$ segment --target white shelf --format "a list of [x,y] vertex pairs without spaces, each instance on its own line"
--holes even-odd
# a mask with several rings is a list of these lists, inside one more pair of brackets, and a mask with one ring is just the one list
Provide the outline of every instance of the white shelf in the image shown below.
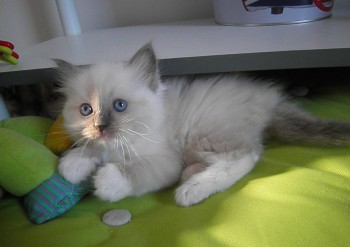
[[53,77],[52,71],[55,65],[50,58],[57,58],[64,59],[78,65],[83,65],[102,62],[125,61],[140,47],[151,40],[160,64],[161,74],[166,75],[234,71],[297,68],[327,67],[350,66],[350,5],[339,6],[334,9],[332,18],[309,23],[289,25],[250,27],[221,26],[215,24],[213,20],[200,20],[150,25],[118,28],[94,31],[75,36],[68,36],[60,37],[35,45],[21,55],[20,63],[16,66],[3,63],[0,64],[0,85],[35,83],[47,81]]

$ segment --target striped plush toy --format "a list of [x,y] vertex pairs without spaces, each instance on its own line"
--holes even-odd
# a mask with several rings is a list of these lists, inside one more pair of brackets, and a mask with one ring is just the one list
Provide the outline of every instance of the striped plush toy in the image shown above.
[[89,182],[85,182],[80,184],[75,185],[68,182],[62,178],[59,174],[56,173],[52,176],[46,180],[33,190],[24,197],[24,203],[27,209],[29,219],[35,223],[40,224],[57,217],[64,213],[75,205],[89,190]]
[[67,211],[81,199],[89,190],[89,181],[79,184],[72,184],[64,180],[60,175],[56,173],[56,168],[58,161],[58,155],[72,145],[62,129],[62,119],[60,118],[54,122],[49,119],[38,117],[20,117],[18,118],[12,118],[0,121],[0,188],[15,196],[24,197],[24,205],[26,206],[29,218],[33,222],[39,224],[55,218]]

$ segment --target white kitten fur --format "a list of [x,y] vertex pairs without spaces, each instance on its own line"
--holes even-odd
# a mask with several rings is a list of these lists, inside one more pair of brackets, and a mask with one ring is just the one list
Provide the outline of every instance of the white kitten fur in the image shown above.
[[59,173],[69,181],[73,183],[78,183],[86,179],[95,171],[98,164],[101,163],[101,159],[93,156],[90,157],[86,155],[82,156],[79,148],[71,150],[67,152],[65,156],[61,158],[58,168]]
[[132,184],[121,172],[122,169],[116,165],[111,163],[104,166],[106,167],[100,168],[96,176],[95,183],[96,190],[95,194],[99,196],[101,199],[106,200],[113,201],[117,201],[127,196],[132,195]]
[[259,157],[259,154],[253,152],[238,159],[236,158],[234,153],[229,152],[218,155],[212,155],[211,165],[205,170],[194,175],[180,186],[176,191],[176,200],[180,205],[187,206],[198,203],[212,194],[218,192],[222,191],[230,187],[245,175],[252,170]]
[[[176,202],[181,205],[188,206],[199,202],[214,193],[228,188],[252,170],[262,151],[262,140],[264,131],[272,117],[273,109],[284,100],[278,89],[264,83],[254,82],[246,77],[231,75],[168,78],[160,82],[153,68],[155,63],[151,48],[146,46],[140,50],[128,64],[97,65],[69,75],[63,89],[68,99],[64,109],[65,127],[79,147],[67,152],[61,160],[58,170],[68,180],[74,183],[84,180],[98,168],[97,174],[94,178],[96,195],[105,200],[116,201],[128,196],[136,196],[147,192],[161,189],[178,181],[184,168],[193,165],[193,169],[187,169],[186,178],[176,191]],[[118,112],[113,109],[113,103],[117,98],[127,101],[128,107],[124,112]],[[82,116],[79,112],[80,106],[84,103],[90,104],[94,112],[88,116]],[[106,125],[103,133],[94,126]]]

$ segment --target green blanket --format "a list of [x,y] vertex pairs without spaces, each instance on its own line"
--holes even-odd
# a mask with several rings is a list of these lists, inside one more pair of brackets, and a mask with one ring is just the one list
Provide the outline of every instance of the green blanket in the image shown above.
[[[0,247],[27,246],[180,246],[284,246],[318,246],[350,246],[350,148],[327,148],[292,146],[275,143],[269,143],[266,148],[266,152],[253,171],[227,191],[215,195],[194,207],[184,208],[175,205],[173,197],[173,188],[164,191],[153,193],[137,198],[130,198],[114,203],[102,202],[92,196],[87,196],[68,212],[57,219],[41,225],[35,225],[28,220],[20,199],[13,197],[8,197],[0,200]],[[350,120],[350,93],[340,91],[310,100],[303,100],[302,105],[320,117],[342,120]],[[128,209],[133,217],[129,224],[118,227],[105,226],[101,221],[101,215],[112,208]]]

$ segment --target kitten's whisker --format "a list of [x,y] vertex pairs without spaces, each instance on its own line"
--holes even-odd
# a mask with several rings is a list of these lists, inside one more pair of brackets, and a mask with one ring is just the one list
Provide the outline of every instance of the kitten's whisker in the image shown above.
[[[122,123],[125,122],[129,122],[131,121],[138,124],[143,126],[147,130],[146,133],[141,133],[131,129],[126,129],[136,134],[141,135],[150,135],[152,131],[151,130],[149,127],[149,126],[142,122],[134,120],[135,119],[127,119],[128,121],[123,120]],[[125,129],[122,130],[125,131]]]
[[128,117],[127,117],[120,122],[122,123],[126,123],[129,122],[134,120],[132,119],[128,119]]
[[[135,134],[152,143],[160,144],[162,142],[154,141],[152,140],[146,137],[144,137],[146,136],[138,133],[139,132],[134,132]],[[127,131],[133,131],[131,130],[127,129],[129,130]]]
[[83,146],[83,148],[81,154],[81,156],[84,149],[85,149],[90,141],[89,139],[79,133],[80,134],[76,134],[76,135],[80,135],[81,137],[81,138],[74,142],[71,146],[71,148],[77,146]]
[[123,160],[124,165],[126,162],[124,149],[123,144],[122,138],[120,134],[118,132],[118,135],[120,139],[122,151],[124,162]]
[[146,136],[150,134],[150,133],[145,134],[141,133],[138,132],[130,129],[127,129],[127,131],[129,131],[137,135],[144,136]]
[[91,140],[87,139],[81,151],[81,157],[83,153],[87,146],[90,141]]
[[154,143],[159,144],[162,142],[154,141],[146,137],[144,136],[146,135],[150,135],[148,134],[142,134],[133,130],[129,129],[125,130],[120,128],[119,130],[120,130],[130,135],[134,136],[136,135],[141,137],[148,141]]
[[[55,135],[62,135],[60,134],[65,135],[67,135],[67,132],[65,131],[53,131],[55,132],[51,132],[47,134],[46,135],[46,136]],[[80,131],[79,133],[71,133],[67,136],[76,136],[80,135]]]
[[86,138],[82,138],[78,140],[74,142],[75,143],[71,146],[80,146],[81,142],[82,144],[83,142],[85,139]]
[[117,136],[116,141],[117,145],[116,143],[117,146],[116,148],[118,151],[119,147],[119,140],[117,134],[116,136]]
[[124,138],[126,145],[127,150],[129,155],[129,160],[132,161],[131,154],[129,148],[128,142],[126,138],[124,137],[126,136],[121,136]]
[[148,130],[149,134],[151,133],[151,128],[150,130],[149,126],[142,122],[138,121],[133,120],[135,121],[134,122],[139,124],[143,126]]
[[131,133],[124,129],[120,128],[118,129],[130,135],[137,135],[132,133]]
[[146,163],[145,162],[142,158],[143,157],[140,157],[133,144],[126,138],[125,139],[128,143],[130,147],[138,159],[141,163],[142,164]]
[[81,136],[80,139],[79,138],[76,142],[75,140],[75,144],[78,143],[82,142],[83,140],[88,139],[86,137],[80,134],[78,135]]
[[116,148],[117,152],[120,152],[119,147],[119,138],[117,133],[113,134],[117,137],[115,138],[116,142]]

